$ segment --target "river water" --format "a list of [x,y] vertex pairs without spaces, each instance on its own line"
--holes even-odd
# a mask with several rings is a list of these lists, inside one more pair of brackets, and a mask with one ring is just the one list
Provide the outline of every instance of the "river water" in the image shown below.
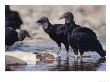
[[[49,61],[47,62],[39,61],[35,64],[25,65],[10,65],[10,68],[12,68],[12,70],[17,71],[106,71],[106,63],[104,59],[101,59],[99,55],[95,52],[85,52],[82,58],[83,59],[79,61],[75,60],[75,57],[73,52],[71,48],[70,47],[70,51],[68,55],[69,55],[69,59],[67,59],[67,54],[63,45],[62,44],[62,48],[59,54],[57,55],[61,57],[61,59],[57,61]],[[53,53],[57,53],[58,49],[58,48],[57,44],[53,41],[52,40],[49,40],[45,41],[36,41],[27,43],[25,42],[15,43],[15,45],[13,45],[13,46],[9,48],[9,50],[14,51],[18,51],[29,52],[27,51],[31,52],[29,51],[34,52],[45,52],[49,51]],[[56,62],[54,65],[53,62]]]

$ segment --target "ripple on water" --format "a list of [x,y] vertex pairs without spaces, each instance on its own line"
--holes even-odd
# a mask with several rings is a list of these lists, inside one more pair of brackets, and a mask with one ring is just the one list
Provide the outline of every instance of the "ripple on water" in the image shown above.
[[[55,61],[58,63],[54,64],[50,64],[49,62],[51,61],[47,62],[40,61],[38,62],[34,65],[18,65],[14,66],[12,65],[10,66],[13,70],[18,71],[106,71],[106,62],[100,59],[100,56],[96,53],[85,53],[83,59],[82,57],[82,61],[75,61],[74,55],[72,51],[70,49],[69,56],[69,60],[66,59],[67,55],[65,50],[63,45],[62,48],[62,49],[58,55],[61,56],[61,61]],[[30,51],[35,52],[37,51],[38,52],[50,51],[54,53],[57,53],[58,49],[58,48],[55,42],[51,41],[47,42],[42,42],[44,41],[40,42],[37,45],[37,42],[30,44],[25,44],[19,45],[21,44],[17,44],[9,49],[12,51],[21,51],[26,52]]]

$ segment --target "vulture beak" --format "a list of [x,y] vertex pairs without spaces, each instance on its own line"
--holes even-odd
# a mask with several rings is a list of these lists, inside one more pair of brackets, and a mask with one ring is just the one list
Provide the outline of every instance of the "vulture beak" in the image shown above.
[[33,39],[29,34],[26,36],[32,40]]
[[58,20],[65,18],[65,16],[63,14]]
[[41,21],[42,20],[37,20],[36,23],[40,23]]

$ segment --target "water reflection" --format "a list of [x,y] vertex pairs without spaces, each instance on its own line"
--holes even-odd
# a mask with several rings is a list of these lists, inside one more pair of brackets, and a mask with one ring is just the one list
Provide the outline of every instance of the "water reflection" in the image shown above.
[[[57,61],[53,60],[45,61],[37,61],[36,64],[32,65],[9,65],[7,66],[11,68],[11,70],[16,71],[106,71],[106,63],[105,61],[107,60],[97,57],[99,55],[94,54],[96,53],[88,54],[91,56],[86,56],[82,58],[82,61],[76,61],[73,56],[74,56],[73,51],[70,51],[69,54],[69,58],[65,58],[67,57],[67,55],[65,51],[63,47],[60,53],[60,57],[61,56]],[[15,51],[18,50],[26,52],[30,51],[34,52],[35,51],[40,51],[38,52],[51,50],[51,52],[57,52],[57,48],[58,48],[56,44],[52,41],[50,43],[49,41],[47,45],[47,42],[46,44],[43,42],[40,43],[36,45],[36,43],[32,44],[27,46],[26,44],[20,45],[22,46],[17,46],[11,49],[11,50]],[[51,45],[52,44],[54,45]]]
[[[52,69],[49,70],[54,71],[59,71],[57,70],[62,71],[96,71],[97,69],[101,64],[101,63],[105,63],[105,59],[100,58],[100,60],[99,58],[96,62],[92,62],[78,61],[73,61],[73,63],[71,62],[69,62],[69,60],[60,61],[57,66],[52,68]],[[62,63],[63,61],[63,65]]]
[[[35,64],[37,65],[13,65],[15,66],[11,65],[10,64],[10,68],[15,71],[98,71],[98,67],[100,69],[99,67],[103,64],[101,63],[105,63],[105,59],[99,58],[101,59],[96,60],[95,62],[83,61],[84,60],[80,61],[70,61],[69,59],[63,60],[58,61],[59,62],[55,65],[50,64],[49,60],[48,62],[46,62],[40,61]],[[56,61],[52,61],[55,62],[56,62]]]

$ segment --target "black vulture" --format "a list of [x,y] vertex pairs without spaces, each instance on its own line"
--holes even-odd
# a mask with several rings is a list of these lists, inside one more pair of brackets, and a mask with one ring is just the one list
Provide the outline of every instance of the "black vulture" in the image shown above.
[[10,27],[14,29],[14,30],[19,29],[20,29],[20,27],[23,23],[22,19],[20,17],[19,13],[15,11],[10,10],[10,6],[9,5],[5,5],[5,28]]
[[66,31],[68,32],[68,38],[69,44],[75,52],[76,55],[78,55],[78,50],[81,56],[82,56],[84,52],[89,51],[96,51],[101,57],[105,57],[106,55],[106,51],[103,50],[102,46],[98,40],[95,32],[89,28],[80,26],[80,25],[75,24],[74,17],[72,13],[71,12],[67,12],[63,14],[60,18],[60,19],[65,18]]
[[50,38],[56,42],[59,48],[58,53],[57,51],[57,55],[61,49],[61,43],[63,43],[66,49],[68,55],[69,50],[69,46],[67,38],[67,34],[65,30],[65,24],[52,24],[50,23],[48,18],[44,16],[40,18],[36,23],[42,24],[41,25],[44,30],[50,37]]
[[32,38],[31,37],[27,31],[25,30],[20,30],[20,32],[19,33],[11,28],[5,28],[5,45],[8,46],[12,46],[15,42],[19,41],[23,41],[26,37]]

